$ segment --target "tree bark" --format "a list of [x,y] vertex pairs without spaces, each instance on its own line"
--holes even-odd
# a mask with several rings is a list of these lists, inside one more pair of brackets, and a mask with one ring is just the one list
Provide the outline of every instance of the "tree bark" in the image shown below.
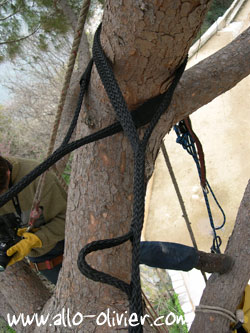
[[[128,302],[127,297],[120,291],[110,286],[88,280],[81,275],[76,265],[77,255],[82,246],[94,240],[109,238],[125,234],[129,228],[132,214],[133,184],[133,155],[127,140],[122,133],[113,138],[109,138],[92,144],[78,151],[74,156],[69,193],[67,222],[66,229],[66,253],[61,275],[68,278],[60,278],[52,301],[48,303],[44,309],[44,313],[56,314],[60,312],[63,307],[70,308],[71,313],[75,313],[81,309],[97,315],[109,308],[117,313],[123,313],[127,310]],[[164,1],[158,1],[156,6],[154,1],[148,1],[145,9],[139,1],[116,2],[107,0],[103,18],[102,43],[105,52],[112,62],[115,74],[129,107],[133,106],[165,90],[171,81],[175,69],[184,59],[188,49],[199,28],[207,8],[208,1],[202,2],[196,1],[189,5],[180,2]],[[127,243],[119,247],[90,255],[87,259],[90,264],[99,270],[104,271],[125,281],[130,282],[130,271],[131,259],[129,254],[131,250],[131,244]],[[111,108],[108,99],[95,68],[94,68],[86,102],[87,109],[91,111],[94,121],[95,131],[111,123],[115,118],[115,112]],[[109,325],[97,326],[95,320],[88,319],[84,324],[77,326],[78,332],[84,331],[93,332],[110,332]],[[80,118],[78,126],[78,137],[83,136],[91,132]],[[175,16],[181,21],[179,28],[173,21]],[[39,333],[44,331],[39,327]],[[132,27],[128,32],[127,26]],[[118,326],[111,329],[116,331]],[[76,296],[78,301],[73,301]],[[78,297],[81,290],[81,298]]]
[[15,312],[11,306],[10,306],[8,298],[6,300],[6,298],[1,292],[0,295],[0,308],[1,320],[3,317],[5,321],[7,318],[7,314],[11,315],[11,316],[15,314]]
[[[249,181],[238,212],[233,232],[229,240],[225,253],[231,257],[234,261],[234,264],[231,270],[226,274],[221,275],[217,274],[213,274],[209,279],[201,299],[200,304],[203,305],[218,306],[235,313],[236,309],[240,302],[243,295],[243,292],[249,280],[250,276],[249,246],[250,232],[250,181]],[[215,314],[203,313],[197,312],[195,319],[190,329],[190,333],[203,332],[210,332],[227,333],[231,332],[229,325],[230,325],[230,321],[219,315]]]
[[[78,270],[76,262],[80,249],[91,241],[119,236],[127,232],[131,223],[133,194],[133,154],[126,137],[122,133],[92,144],[78,150],[74,155],[67,213],[65,258],[55,293],[43,309],[43,314],[48,314],[52,317],[60,313],[65,309],[69,309],[71,317],[77,313],[97,315],[109,308],[111,313],[126,313],[128,305],[127,297],[118,289],[86,279]],[[198,0],[190,2],[178,0],[134,1],[108,0],[105,7],[101,38],[104,50],[111,61],[115,75],[130,109],[134,108],[146,100],[165,91],[173,78],[173,73],[183,60],[201,24],[210,1]],[[148,151],[148,175],[152,172],[155,159],[160,146],[161,139],[170,129],[175,122],[183,118],[234,85],[249,73],[249,31],[234,44],[199,64],[185,73],[176,93],[171,107],[161,119],[151,139]],[[116,117],[94,66],[85,106],[90,111],[94,124],[93,130],[86,126],[84,119],[80,117],[77,130],[77,136],[82,137],[112,123]],[[131,247],[128,242],[121,246],[89,255],[86,260],[94,267],[128,282],[130,281]],[[72,331],[79,332],[117,332],[119,327],[96,326],[96,319],[87,318],[77,327],[63,327],[64,332]],[[33,332],[62,332],[61,326],[37,327]],[[234,58],[235,64],[232,70],[228,71],[228,61]],[[232,57],[228,52],[234,52]]]
[[[30,268],[28,264],[23,261],[17,263],[14,265],[7,268],[5,272],[0,274],[1,295],[1,299],[0,312],[2,317],[7,321],[7,314],[13,315],[14,313],[17,317],[21,312],[25,315],[39,313],[42,309],[44,305],[47,301],[50,298],[51,294],[39,277]],[[24,332],[24,328],[22,325],[18,325],[14,328],[20,332]],[[28,328],[31,329],[33,326]]]

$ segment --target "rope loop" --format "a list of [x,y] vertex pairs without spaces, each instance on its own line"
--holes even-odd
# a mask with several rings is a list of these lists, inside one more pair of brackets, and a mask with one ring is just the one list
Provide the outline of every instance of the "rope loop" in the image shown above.
[[132,234],[130,232],[120,237],[95,241],[92,242],[83,247],[79,253],[77,263],[78,267],[82,274],[91,279],[95,281],[105,283],[114,286],[119,289],[123,291],[130,299],[131,293],[131,289],[130,285],[121,280],[106,273],[97,270],[93,268],[87,263],[85,258],[88,254],[98,250],[102,250],[121,245],[122,244],[131,239]]
[[[174,91],[185,68],[187,58],[176,72],[173,82],[167,92],[165,93],[161,103],[153,116],[145,132],[142,140],[140,140],[132,115],[129,111],[121,91],[113,73],[110,63],[102,49],[100,40],[101,24],[95,34],[93,46],[93,57],[97,70],[113,108],[126,136],[130,143],[134,153],[134,190],[133,215],[129,234],[132,241],[132,264],[130,298],[130,313],[136,313],[138,317],[142,316],[143,312],[141,293],[139,263],[140,263],[140,238],[143,224],[144,216],[145,184],[145,151],[147,144],[152,132],[160,117],[170,104]],[[84,275],[87,269],[88,276],[96,281],[98,280],[109,284],[113,284],[116,287],[120,288],[120,282],[110,276],[105,275],[101,272],[95,272],[87,267],[85,262],[79,258],[78,262]],[[128,328],[130,332],[142,332],[142,326]],[[116,238],[109,241],[109,247],[116,246]]]

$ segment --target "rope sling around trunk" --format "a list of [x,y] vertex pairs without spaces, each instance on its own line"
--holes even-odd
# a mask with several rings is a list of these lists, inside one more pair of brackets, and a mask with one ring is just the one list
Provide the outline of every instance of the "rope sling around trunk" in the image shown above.
[[[144,218],[145,184],[145,152],[147,144],[152,132],[160,117],[170,104],[173,93],[182,74],[186,65],[187,58],[177,71],[172,84],[165,95],[158,109],[155,113],[146,130],[142,139],[140,140],[136,127],[114,75],[111,66],[102,49],[100,39],[101,25],[100,25],[94,38],[93,51],[93,58],[99,75],[112,105],[120,122],[124,132],[128,139],[133,151],[134,157],[134,186],[133,215],[130,229],[128,233],[122,236],[115,238],[96,241],[89,243],[80,251],[78,259],[78,266],[80,270],[84,275],[93,280],[109,284],[118,288],[127,294],[130,302],[130,314],[136,314],[137,318],[141,318],[143,313],[139,267],[140,245],[141,234]],[[96,270],[89,266],[85,259],[86,255],[94,251],[110,248],[122,244],[129,240],[132,242],[132,265],[131,282],[128,284],[121,280],[110,275]],[[129,326],[129,332],[143,332],[142,324],[138,322],[138,326]]]
[[[187,61],[187,57],[176,71],[173,81],[168,90],[163,94],[155,97],[147,101],[135,111],[129,112],[125,101],[119,87],[113,74],[112,69],[101,47],[100,40],[101,24],[95,35],[93,50],[93,55],[95,63],[108,95],[117,115],[119,121],[93,134],[70,143],[69,141],[77,122],[81,107],[83,98],[87,90],[93,64],[93,60],[90,61],[80,81],[81,87],[77,105],[74,116],[70,125],[67,133],[60,147],[50,156],[22,179],[4,194],[0,198],[0,207],[1,207],[26,187],[39,176],[64,156],[70,152],[84,145],[101,139],[110,136],[123,130],[125,134],[128,138],[134,153],[134,190],[133,217],[130,230],[127,234],[117,238],[97,241],[88,244],[80,251],[78,261],[78,266],[80,270],[84,275],[93,280],[109,284],[115,286],[123,291],[128,295],[130,302],[130,312],[138,314],[138,319],[142,314],[142,303],[140,283],[139,260],[139,254],[140,238],[144,215],[144,202],[145,190],[144,175],[145,153],[146,146],[152,132],[161,115],[164,113],[170,104],[175,89],[184,71]],[[132,268],[131,283],[129,284],[107,274],[95,270],[88,265],[85,258],[88,253],[102,249],[114,247],[126,242],[128,239],[133,243],[132,258]],[[140,140],[136,130],[139,127],[147,124],[149,123],[142,140]],[[135,327],[129,327],[129,332],[142,332],[144,328],[140,325]]]

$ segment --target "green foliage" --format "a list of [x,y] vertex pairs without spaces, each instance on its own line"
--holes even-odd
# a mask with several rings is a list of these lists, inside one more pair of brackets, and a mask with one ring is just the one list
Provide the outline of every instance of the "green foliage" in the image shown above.
[[10,327],[8,326],[7,326],[5,331],[2,333],[15,333],[16,331]]
[[195,41],[200,38],[200,37],[216,20],[225,13],[225,11],[229,8],[233,1],[234,0],[213,0],[209,9],[204,20],[200,30],[197,36]]
[[16,331],[10,327],[1,315],[0,316],[0,333],[15,333]]
[[[166,309],[167,309],[175,314],[175,315],[179,316],[183,316],[184,319],[184,313],[181,307],[179,301],[178,296],[175,292],[167,302],[166,305]],[[169,332],[172,333],[188,333],[188,329],[186,324],[183,325],[181,324],[174,323],[171,327]]]
[[229,8],[233,1],[234,0],[213,0],[210,8],[206,16],[206,18],[205,20],[207,24],[212,25],[218,18],[219,17],[223,15],[225,11]]
[[22,41],[35,33],[39,33],[40,43],[37,45],[41,50],[46,51],[48,42],[50,41],[55,42],[58,35],[64,35],[71,29],[66,19],[61,10],[59,10],[55,4],[55,1],[35,0],[34,1],[28,0],[12,0],[8,1],[4,1],[0,7],[0,20],[1,24],[0,31],[0,43],[1,47],[0,52],[0,60],[13,60],[17,54],[21,51]]
[[[158,317],[163,316],[165,319],[171,312],[177,316],[181,316],[185,318],[183,311],[181,307],[178,299],[178,295],[174,292],[171,279],[168,274],[166,270],[154,269],[144,265],[140,265],[141,276],[141,280],[142,288],[147,297],[154,309]],[[170,333],[187,333],[188,331],[187,325],[180,322],[167,327]]]
[[[51,42],[56,45],[58,37],[66,35],[69,31],[73,32],[71,27],[59,4],[56,3],[59,1],[45,0],[2,0],[0,7],[0,61],[9,60],[14,60],[17,55],[22,51],[22,42],[26,39],[35,34],[38,34],[40,42],[36,45],[42,51],[47,51],[48,45]],[[68,0],[67,3],[77,18],[82,4],[82,0]],[[102,0],[93,0],[89,15],[91,16],[99,4],[103,5],[104,1]]]

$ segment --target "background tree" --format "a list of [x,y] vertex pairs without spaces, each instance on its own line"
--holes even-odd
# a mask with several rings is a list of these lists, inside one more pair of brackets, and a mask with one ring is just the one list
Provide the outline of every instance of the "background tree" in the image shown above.
[[[50,43],[53,43],[54,46],[60,49],[61,38],[75,29],[77,21],[77,14],[81,7],[81,1],[79,0],[74,1],[60,0],[51,1],[41,0],[37,0],[33,1],[29,0],[14,0],[6,1],[2,0],[0,4],[0,20],[1,24],[0,33],[0,43],[1,47],[0,52],[0,61],[12,59],[12,60],[23,52],[23,41],[34,35],[38,38],[34,46],[43,51],[47,51]],[[91,16],[98,5],[104,2],[96,0],[92,2],[90,13]]]
[[[128,305],[126,296],[115,288],[88,280],[81,275],[76,264],[78,253],[82,246],[93,240],[119,236],[128,231],[132,215],[133,181],[133,154],[126,138],[122,133],[78,150],[74,155],[73,167],[69,195],[67,215],[65,259],[56,289],[52,297],[45,305],[42,312],[56,315],[64,308],[69,308],[71,313],[96,314],[106,310],[124,313]],[[144,101],[165,91],[172,80],[175,69],[183,60],[202,23],[210,1],[199,0],[190,2],[184,1],[126,1],[108,0],[105,6],[101,39],[104,50],[113,65],[113,69],[129,108],[133,109]],[[174,124],[232,87],[250,73],[249,54],[250,29],[248,29],[232,43],[220,51],[185,72],[176,92],[170,109],[164,114],[153,134],[147,152],[147,178],[151,175],[162,138]],[[81,116],[78,123],[77,136],[81,137],[112,123],[116,117],[94,67],[85,107],[90,113],[94,123],[94,129],[88,128]],[[130,244],[126,243],[122,246],[91,255],[88,261],[99,270],[107,272],[126,281],[130,281]],[[16,286],[16,294],[9,302],[10,306],[17,311],[21,308],[27,313],[35,312],[37,307],[28,295],[36,292],[36,302],[45,292],[32,288],[32,279],[25,274],[26,282],[29,287],[25,290],[26,298],[19,297],[24,292],[9,270],[5,274],[11,275]],[[249,263],[244,263],[247,271],[230,280],[229,290],[234,289],[239,298],[243,290],[243,285],[249,270]],[[94,320],[88,319],[82,325],[72,329],[78,332],[110,332],[110,327],[106,326],[97,327]],[[56,326],[32,328],[33,332],[54,332],[62,330]],[[219,318],[213,331],[226,332],[225,323]],[[243,227],[240,234],[242,246],[248,248],[246,232]],[[2,292],[5,299],[9,292],[8,284],[5,282]],[[237,261],[241,258],[232,251],[232,255]],[[3,284],[6,277],[1,275],[0,279]],[[27,326],[20,331],[30,331]],[[18,269],[25,265],[20,263]]]
[[[24,157],[36,158],[40,160],[45,158],[53,123],[54,122],[55,112],[62,87],[68,55],[72,44],[71,40],[64,38],[64,44],[60,49],[60,53],[51,43],[46,53],[33,48],[37,38],[33,35],[23,43],[22,48],[26,55],[25,59],[17,57],[12,66],[12,72],[10,76],[1,79],[2,84],[9,89],[11,98],[9,102],[5,104],[2,110],[2,114],[8,114],[10,119],[12,119],[12,124],[18,128],[19,133],[19,137],[12,136],[12,141],[9,141],[10,147],[9,154]],[[9,130],[8,127],[2,127],[2,134]],[[12,129],[16,132],[18,130]]]
[[[14,140],[10,145],[9,154],[40,159],[45,157],[56,110],[66,69],[74,32],[76,28],[78,18],[77,14],[80,9],[82,2],[78,1],[69,2],[62,0],[53,2],[43,1],[17,1],[3,2],[0,7],[0,15],[4,23],[1,28],[0,35],[3,40],[1,48],[2,59],[12,61],[11,73],[5,75],[0,79],[3,86],[8,89],[10,93],[9,102],[5,104],[2,112],[8,113],[14,123],[20,128],[20,132],[25,134],[19,138],[19,150],[15,148]],[[102,8],[102,1],[93,1],[89,9],[88,18],[81,42],[82,52],[79,54],[71,80],[71,87],[68,92],[57,141],[60,142],[65,133],[66,128],[75,107],[74,101],[78,91],[79,79],[90,57],[90,47],[89,42],[91,41],[96,18],[100,16]],[[38,20],[41,27],[34,34],[30,32]],[[24,29],[29,30],[29,35],[23,37]],[[65,162],[61,161],[61,170],[65,168]]]

